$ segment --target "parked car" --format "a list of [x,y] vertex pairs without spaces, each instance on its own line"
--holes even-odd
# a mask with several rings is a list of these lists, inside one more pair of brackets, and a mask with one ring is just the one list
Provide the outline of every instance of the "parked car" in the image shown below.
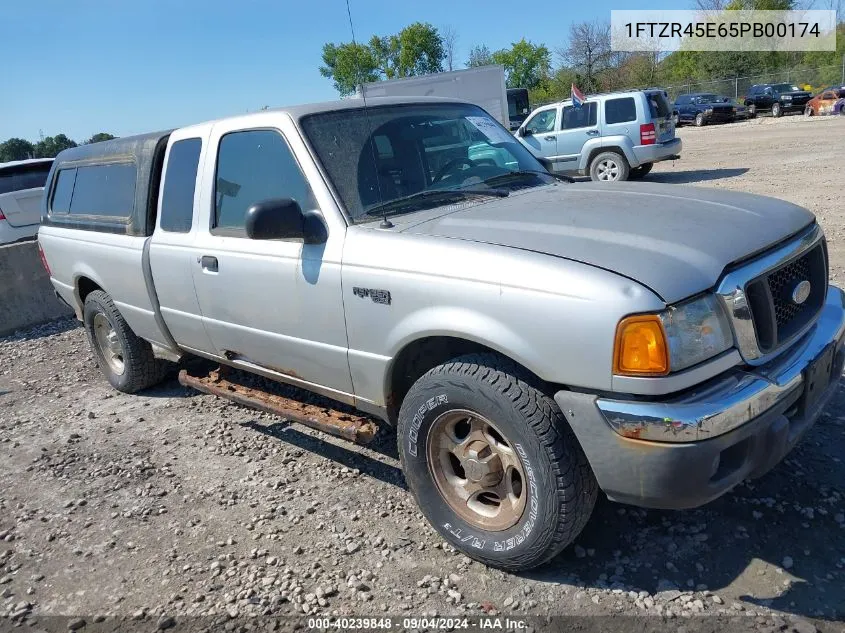
[[812,96],[810,92],[800,89],[797,85],[786,83],[766,84],[752,85],[744,101],[749,111],[749,117],[753,117],[763,111],[769,111],[774,117],[781,117],[784,113],[797,112],[803,112],[806,104]]
[[832,114],[845,115],[845,86],[833,86],[824,89],[810,100],[805,107],[805,115],[809,116],[828,115]]
[[580,107],[575,107],[570,99],[536,109],[516,131],[516,135],[524,146],[536,156],[551,162],[554,170],[590,176],[593,181],[621,181],[645,176],[656,162],[679,157],[682,147],[681,140],[676,137],[671,108],[663,90],[654,89],[646,91],[633,91],[593,95]]
[[0,245],[34,238],[38,231],[43,190],[53,159],[33,159],[0,163]]
[[[291,107],[70,149],[59,154],[50,174],[39,241],[53,286],[84,324],[94,356],[107,380],[119,391],[136,392],[162,381],[169,362],[197,356],[219,362],[222,370],[195,377],[193,362],[180,372],[180,382],[351,438],[373,432],[349,409],[333,417],[315,405],[304,415],[231,367],[317,392],[397,427],[399,453],[407,484],[433,527],[458,550],[489,565],[517,571],[539,565],[572,543],[586,524],[600,488],[612,500],[645,507],[689,509],[708,502],[779,463],[817,418],[835,391],[842,370],[845,293],[828,284],[825,238],[812,213],[789,202],[722,189],[641,183],[566,183],[551,175],[511,133],[475,104],[440,99],[393,98]],[[640,95],[595,98],[580,114],[633,127],[641,126]],[[492,156],[474,162],[484,144],[509,156],[502,167]],[[465,153],[433,168],[427,158],[457,148]]]
[[746,110],[745,106],[740,106],[729,98],[711,93],[695,93],[693,94],[679,95],[674,102],[674,106],[678,113],[677,124],[692,123],[699,127],[711,123],[719,123],[730,122],[745,117]]

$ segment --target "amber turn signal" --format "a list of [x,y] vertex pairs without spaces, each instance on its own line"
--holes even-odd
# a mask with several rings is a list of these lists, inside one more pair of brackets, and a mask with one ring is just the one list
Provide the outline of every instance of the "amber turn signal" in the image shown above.
[[669,360],[665,334],[661,320],[658,315],[635,315],[622,320],[617,326],[614,351],[614,373],[621,375],[642,376],[649,375],[656,376],[669,374]]

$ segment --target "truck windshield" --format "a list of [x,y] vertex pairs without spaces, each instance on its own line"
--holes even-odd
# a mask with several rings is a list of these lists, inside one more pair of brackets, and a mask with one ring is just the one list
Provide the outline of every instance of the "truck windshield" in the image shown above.
[[[447,103],[441,104],[407,104],[338,110],[308,115],[301,120],[302,127],[318,159],[322,163],[352,222],[367,222],[376,219],[368,211],[390,208],[394,212],[411,212],[454,203],[458,199],[465,201],[492,199],[514,189],[539,186],[555,182],[538,161],[504,128],[479,107],[469,104]],[[466,195],[417,195],[423,192],[466,190]],[[490,198],[479,194],[485,190],[490,190]],[[406,205],[401,202],[411,199],[415,203]]]

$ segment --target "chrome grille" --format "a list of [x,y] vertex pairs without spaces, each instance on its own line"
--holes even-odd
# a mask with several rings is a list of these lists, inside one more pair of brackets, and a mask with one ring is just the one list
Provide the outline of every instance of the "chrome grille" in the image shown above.
[[[727,273],[717,288],[717,293],[723,301],[733,327],[738,348],[744,360],[752,365],[765,362],[783,347],[811,326],[820,311],[826,297],[828,281],[826,244],[820,227],[814,224],[794,239]],[[799,303],[793,301],[792,295],[800,281],[810,282],[810,293],[804,301]]]
[[799,316],[808,309],[808,300],[801,304],[797,304],[792,301],[790,296],[795,283],[804,280],[811,281],[809,258],[809,254],[799,258],[768,275],[767,280],[771,294],[775,311],[776,325],[780,328],[788,325],[791,321]]

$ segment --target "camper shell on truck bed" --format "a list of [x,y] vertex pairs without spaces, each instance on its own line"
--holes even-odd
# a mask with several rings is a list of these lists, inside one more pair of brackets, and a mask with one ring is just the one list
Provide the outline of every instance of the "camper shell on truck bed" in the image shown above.
[[[148,237],[153,233],[162,166],[168,139],[173,130],[168,130],[84,145],[61,152],[55,161],[47,180],[49,188],[42,200],[42,225]],[[102,191],[109,191],[109,200],[103,200]]]

